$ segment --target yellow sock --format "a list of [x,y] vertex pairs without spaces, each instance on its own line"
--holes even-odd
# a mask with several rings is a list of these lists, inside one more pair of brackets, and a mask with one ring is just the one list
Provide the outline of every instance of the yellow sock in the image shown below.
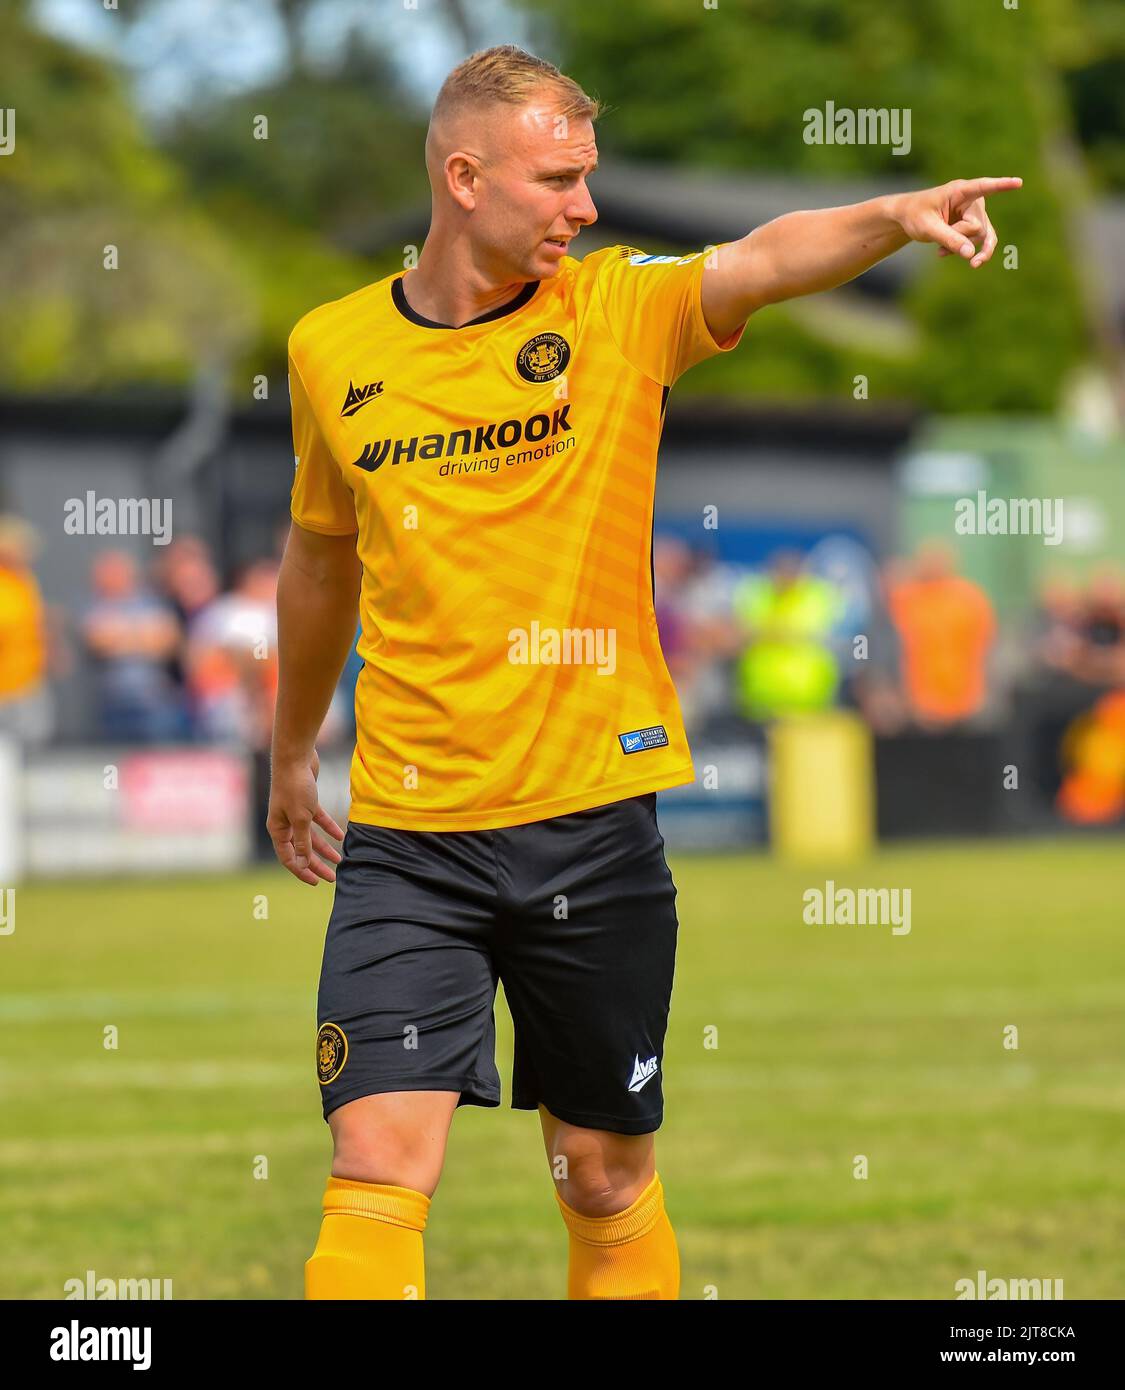
[[666,1212],[658,1173],[650,1183],[629,1208],[606,1217],[586,1217],[566,1205],[556,1187],[556,1196],[570,1236],[568,1295],[569,1300],[608,1300],[631,1299],[671,1300],[678,1299],[680,1278],[678,1247]]
[[311,1300],[384,1300],[425,1299],[423,1235],[431,1199],[421,1192],[399,1186],[375,1184],[329,1176],[323,1200],[324,1215],[317,1245],[305,1268],[305,1296]]

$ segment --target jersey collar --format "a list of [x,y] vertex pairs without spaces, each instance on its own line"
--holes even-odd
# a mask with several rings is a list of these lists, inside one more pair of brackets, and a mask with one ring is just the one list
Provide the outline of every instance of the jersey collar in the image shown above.
[[404,276],[400,275],[391,283],[391,297],[396,308],[402,316],[415,325],[426,328],[456,331],[486,323],[506,316],[518,310],[530,300],[540,285],[541,281],[531,281],[524,285],[514,298],[460,326],[445,324],[428,319],[415,311],[407,301],[403,287]]

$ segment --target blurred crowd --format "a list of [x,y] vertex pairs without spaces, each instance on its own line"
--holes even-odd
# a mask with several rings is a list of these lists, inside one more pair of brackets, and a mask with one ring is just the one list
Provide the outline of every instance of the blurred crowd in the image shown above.
[[878,567],[864,547],[844,537],[831,538],[806,553],[780,549],[760,571],[720,564],[706,552],[667,535],[656,540],[654,555],[658,626],[690,730],[706,733],[734,718],[753,723],[843,705],[857,709],[877,733],[893,733],[906,729],[939,732],[959,727],[984,726],[1003,718],[1015,687],[1061,675],[1094,691],[1125,686],[1125,577],[1113,568],[1095,572],[1085,585],[1054,578],[1043,588],[1032,631],[1016,635],[1016,650],[1002,657],[994,607],[982,587],[958,572],[952,548],[927,542],[909,560],[893,559]]
[[1101,824],[1125,816],[1125,576],[1113,567],[1095,571],[1085,583],[1056,577],[1044,584],[1030,628],[1001,637],[993,605],[982,587],[958,572],[952,549],[936,542],[922,545],[912,557],[877,565],[865,548],[845,537],[830,538],[804,553],[779,549],[759,571],[728,565],[670,535],[655,543],[656,613],[662,641],[691,736],[722,738],[760,729],[774,719],[838,707],[855,708],[877,735],[984,731],[1008,724],[1017,708],[1038,721],[1056,721],[1055,752],[1059,772],[1058,807],[1071,820]]
[[[692,738],[753,737],[773,719],[838,707],[854,708],[878,735],[995,728],[1011,717],[1013,703],[1026,694],[1068,715],[1059,735],[1060,808],[1075,820],[1107,820],[1125,812],[1125,578],[1113,568],[1097,571],[1084,583],[1056,577],[1044,586],[1030,630],[1001,638],[992,604],[983,588],[958,571],[951,549],[931,542],[910,557],[877,565],[865,547],[845,536],[830,537],[804,552],[781,548],[759,569],[729,565],[669,534],[653,543],[656,613],[664,651]],[[229,743],[258,752],[268,749],[277,679],[276,614],[277,554],[242,564],[225,587],[207,542],[189,534],[159,549],[144,569],[127,549],[103,549],[92,559],[85,601],[64,612],[44,605],[35,575],[37,537],[20,518],[0,516],[0,728],[26,746],[41,746],[56,732],[52,688],[82,676],[84,728],[69,731],[72,737],[138,744],[169,742]],[[360,663],[353,650],[319,740],[322,747],[345,746],[354,738],[353,690]]]
[[[23,745],[40,746],[56,731],[51,685],[81,670],[90,699],[78,737],[118,743],[228,743],[260,752],[269,747],[277,682],[276,588],[280,557],[262,556],[242,565],[225,588],[211,550],[199,536],[185,536],[158,550],[146,570],[124,549],[101,550],[90,563],[88,595],[67,613],[44,605],[35,576],[36,537],[29,527],[15,518],[0,518],[0,732],[12,733]],[[352,707],[355,662],[349,662],[320,735],[325,746],[350,741],[354,734]]]

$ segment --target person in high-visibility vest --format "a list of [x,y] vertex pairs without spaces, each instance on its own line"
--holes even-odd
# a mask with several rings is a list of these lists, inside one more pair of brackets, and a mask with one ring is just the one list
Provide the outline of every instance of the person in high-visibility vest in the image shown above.
[[742,714],[755,721],[829,708],[834,700],[841,677],[837,660],[829,644],[832,631],[842,614],[842,599],[837,589],[824,579],[800,571],[800,557],[792,552],[781,552],[772,558],[769,573],[749,575],[734,593],[734,613],[748,633],[749,643],[737,665],[737,693]]

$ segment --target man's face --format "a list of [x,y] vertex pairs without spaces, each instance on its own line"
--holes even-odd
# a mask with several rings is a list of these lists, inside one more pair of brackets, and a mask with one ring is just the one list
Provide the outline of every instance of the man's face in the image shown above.
[[499,279],[528,281],[552,278],[578,230],[598,220],[586,181],[598,162],[592,123],[588,120],[564,122],[546,102],[532,102],[521,108],[500,108],[490,122],[488,147],[493,155],[484,157],[481,176],[476,182],[471,221],[473,236],[490,270]]
[[132,594],[136,587],[137,581],[136,568],[130,556],[123,552],[111,551],[102,554],[94,563],[92,575],[93,588],[98,595],[105,598],[119,598]]
[[921,546],[916,559],[916,577],[923,582],[935,583],[949,578],[954,572],[955,568],[952,553],[941,543]]

